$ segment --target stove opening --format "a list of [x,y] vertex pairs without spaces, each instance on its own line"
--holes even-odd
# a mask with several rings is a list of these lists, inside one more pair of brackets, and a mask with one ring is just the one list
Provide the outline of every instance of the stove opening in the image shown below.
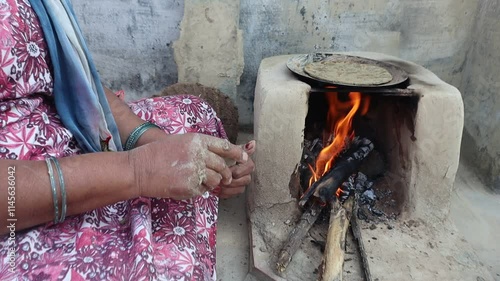
[[[302,159],[292,177],[289,185],[292,196],[305,203],[304,197],[313,196],[309,189],[316,182],[327,176],[329,171],[339,165],[343,165],[343,159],[357,153],[362,141],[370,141],[374,148],[368,152],[361,165],[353,170],[357,179],[349,191],[341,185],[346,180],[341,180],[341,184],[328,187],[341,202],[351,195],[356,197],[358,218],[367,221],[381,221],[397,218],[409,205],[409,186],[411,174],[409,142],[417,141],[414,135],[414,125],[419,96],[388,96],[375,93],[365,94],[358,92],[335,92],[333,88],[330,92],[316,92],[310,93],[308,104],[308,113],[305,121],[303,151]],[[331,200],[320,196],[317,190],[314,194],[324,201]],[[329,176],[338,177],[339,173],[330,173]],[[351,175],[341,174],[346,177]]]

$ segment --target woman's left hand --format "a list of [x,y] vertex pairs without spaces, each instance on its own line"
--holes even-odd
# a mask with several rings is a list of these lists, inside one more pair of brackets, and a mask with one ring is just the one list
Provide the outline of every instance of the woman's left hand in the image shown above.
[[[251,174],[254,170],[255,166],[253,161],[249,158],[247,162],[243,164],[237,164],[231,167],[232,175],[233,179],[230,185],[221,185],[219,193],[215,192],[220,198],[225,199],[233,197],[240,194],[244,193],[247,185],[251,182]],[[250,157],[255,151],[256,147],[256,141],[251,141],[245,145],[244,149]]]

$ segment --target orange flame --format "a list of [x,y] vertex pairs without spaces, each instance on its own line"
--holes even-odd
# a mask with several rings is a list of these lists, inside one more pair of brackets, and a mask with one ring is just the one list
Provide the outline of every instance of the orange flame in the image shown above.
[[[326,131],[327,135],[324,139],[324,143],[328,145],[319,154],[315,164],[315,168],[310,167],[313,174],[310,180],[310,185],[311,185],[328,172],[335,162],[335,160],[345,147],[347,143],[351,141],[354,137],[354,131],[352,128],[352,122],[354,117],[359,110],[363,116],[367,113],[370,102],[369,96],[364,96],[359,92],[351,92],[348,96],[348,101],[340,101],[337,93],[328,93],[326,96],[329,104],[329,108]],[[333,132],[333,140],[329,141]]]

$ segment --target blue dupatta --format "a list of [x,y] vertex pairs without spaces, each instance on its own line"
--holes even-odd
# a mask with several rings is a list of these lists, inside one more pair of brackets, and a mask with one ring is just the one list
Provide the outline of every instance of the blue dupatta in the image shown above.
[[63,123],[71,132],[84,152],[101,152],[106,145],[113,152],[123,150],[117,126],[108,103],[98,74],[83,37],[74,12],[68,0],[30,0],[31,5],[38,17],[45,37],[53,67],[54,85],[53,93],[56,109]]

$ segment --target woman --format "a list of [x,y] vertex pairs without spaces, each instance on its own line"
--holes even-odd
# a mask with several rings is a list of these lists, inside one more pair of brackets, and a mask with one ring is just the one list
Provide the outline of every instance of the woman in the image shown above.
[[[8,226],[0,228],[0,280],[215,280],[215,245],[218,197],[214,193],[215,187],[220,186],[219,197],[228,197],[241,193],[249,182],[253,164],[249,156],[256,145],[252,141],[245,148],[231,144],[226,140],[224,131],[212,108],[202,100],[191,96],[145,99],[126,105],[112,92],[102,88],[70,6],[65,0],[2,0],[0,4],[0,181],[0,220]],[[223,158],[236,160],[238,164],[228,168]]]

